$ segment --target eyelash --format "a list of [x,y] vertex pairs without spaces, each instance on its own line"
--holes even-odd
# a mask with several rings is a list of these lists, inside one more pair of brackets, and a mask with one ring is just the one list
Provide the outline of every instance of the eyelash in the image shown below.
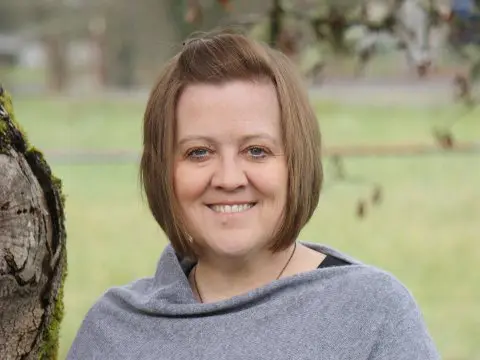
[[201,148],[196,148],[188,150],[186,154],[186,157],[194,160],[199,161],[203,160],[206,156],[207,155],[203,155],[197,156],[193,153],[200,151],[203,151],[212,152],[212,150],[208,148],[200,147]]
[[[201,147],[197,148],[196,148],[188,150],[186,154],[186,157],[195,161],[201,161],[205,160],[208,155],[208,153],[212,153],[214,151],[209,148]],[[250,146],[243,151],[247,151],[246,152],[253,150],[251,149],[259,150],[263,151],[263,154],[259,156],[249,155],[251,159],[257,160],[261,160],[266,158],[267,156],[273,154],[268,149],[262,146],[253,145],[255,146]],[[203,155],[195,155],[195,153],[200,151],[206,151],[207,153]]]
[[258,149],[262,151],[263,151],[263,155],[259,156],[250,156],[254,159],[258,159],[258,160],[266,158],[267,156],[271,154],[271,153],[267,148],[260,146],[251,146],[246,149],[247,150]]

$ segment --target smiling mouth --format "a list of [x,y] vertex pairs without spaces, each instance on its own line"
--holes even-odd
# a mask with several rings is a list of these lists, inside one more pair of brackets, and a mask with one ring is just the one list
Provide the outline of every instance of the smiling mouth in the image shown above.
[[208,205],[209,208],[215,212],[220,213],[237,213],[244,212],[250,209],[256,205],[256,203],[245,203],[243,204],[223,205]]

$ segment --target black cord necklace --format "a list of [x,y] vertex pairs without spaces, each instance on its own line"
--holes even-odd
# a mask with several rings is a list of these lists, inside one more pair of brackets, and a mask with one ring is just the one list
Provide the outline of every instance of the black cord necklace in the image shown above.
[[[294,245],[294,248],[288,260],[279,274],[276,278],[276,280],[277,280],[281,277],[292,259],[294,254],[296,250],[297,243],[295,241]],[[195,290],[198,296],[201,303],[203,303],[203,299],[199,290],[196,278],[196,270],[197,266],[195,266],[193,270],[194,271],[193,276],[193,280],[195,288]]]

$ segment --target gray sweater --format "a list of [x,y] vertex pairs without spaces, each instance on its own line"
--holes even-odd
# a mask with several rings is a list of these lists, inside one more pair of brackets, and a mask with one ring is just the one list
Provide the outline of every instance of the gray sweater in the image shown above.
[[167,246],[160,259],[154,277],[141,279],[126,286],[109,289],[90,309],[67,356],[67,360],[120,360],[124,359],[161,360],[259,360],[263,359],[288,360],[292,359],[313,360],[350,359],[427,360],[440,358],[426,327],[420,311],[408,290],[390,274],[370,266],[365,265],[328,247],[304,242],[307,246],[352,262],[354,265],[323,268],[281,279],[243,295],[219,302],[203,304],[196,301],[186,275],[194,264],[178,259],[171,246]]

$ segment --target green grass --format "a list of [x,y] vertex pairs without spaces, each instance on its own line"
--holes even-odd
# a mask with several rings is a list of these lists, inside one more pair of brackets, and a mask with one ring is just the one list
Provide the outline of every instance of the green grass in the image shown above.
[[[367,263],[373,264],[392,272],[412,291],[422,310],[430,330],[445,359],[480,359],[480,283],[478,279],[480,266],[480,160],[478,155],[438,155],[426,157],[346,159],[347,173],[381,183],[385,197],[381,204],[367,207],[367,216],[361,220],[354,214],[358,198],[369,199],[370,187],[344,183],[333,185],[328,181],[317,212],[302,233],[301,239],[329,244]],[[154,222],[140,196],[136,164],[110,165],[62,165],[52,162],[54,173],[63,180],[66,199],[69,273],[65,289],[65,317],[62,324],[60,355],[63,359],[85,314],[94,301],[110,286],[122,284],[153,273],[159,255],[166,243],[165,238]],[[132,101],[80,101],[45,99],[17,99],[14,104],[18,119],[28,133],[32,144],[42,149],[140,149],[141,121],[144,103]],[[326,145],[414,142],[432,143],[431,127],[446,124],[462,111],[458,108],[420,109],[316,104]],[[480,114],[476,111],[455,126],[455,134],[458,139],[471,140],[480,139]]]
[[[141,141],[141,126],[145,103],[134,99],[123,98],[119,100],[78,100],[66,99],[56,100],[48,98],[15,99],[14,104],[16,113],[22,124],[26,128],[33,144],[40,148],[69,150],[84,149],[126,149],[133,150],[140,149]],[[475,140],[480,132],[480,122],[476,120],[480,114],[480,110],[465,114],[465,110],[459,106],[415,108],[395,107],[346,106],[333,103],[319,103],[316,107],[322,130],[325,145],[370,144],[374,141],[383,143],[414,142],[433,143],[432,128],[447,126],[459,116],[463,119],[454,126],[455,135],[464,140]]]
[[144,104],[139,101],[131,100],[127,98],[115,101],[111,100],[73,100],[68,98],[57,100],[49,98],[33,98],[14,101],[15,111],[23,126],[28,130],[28,134],[33,144],[40,148],[69,150],[82,149],[97,149],[101,150],[118,148],[127,149],[138,149],[141,143],[141,124],[143,116]]

